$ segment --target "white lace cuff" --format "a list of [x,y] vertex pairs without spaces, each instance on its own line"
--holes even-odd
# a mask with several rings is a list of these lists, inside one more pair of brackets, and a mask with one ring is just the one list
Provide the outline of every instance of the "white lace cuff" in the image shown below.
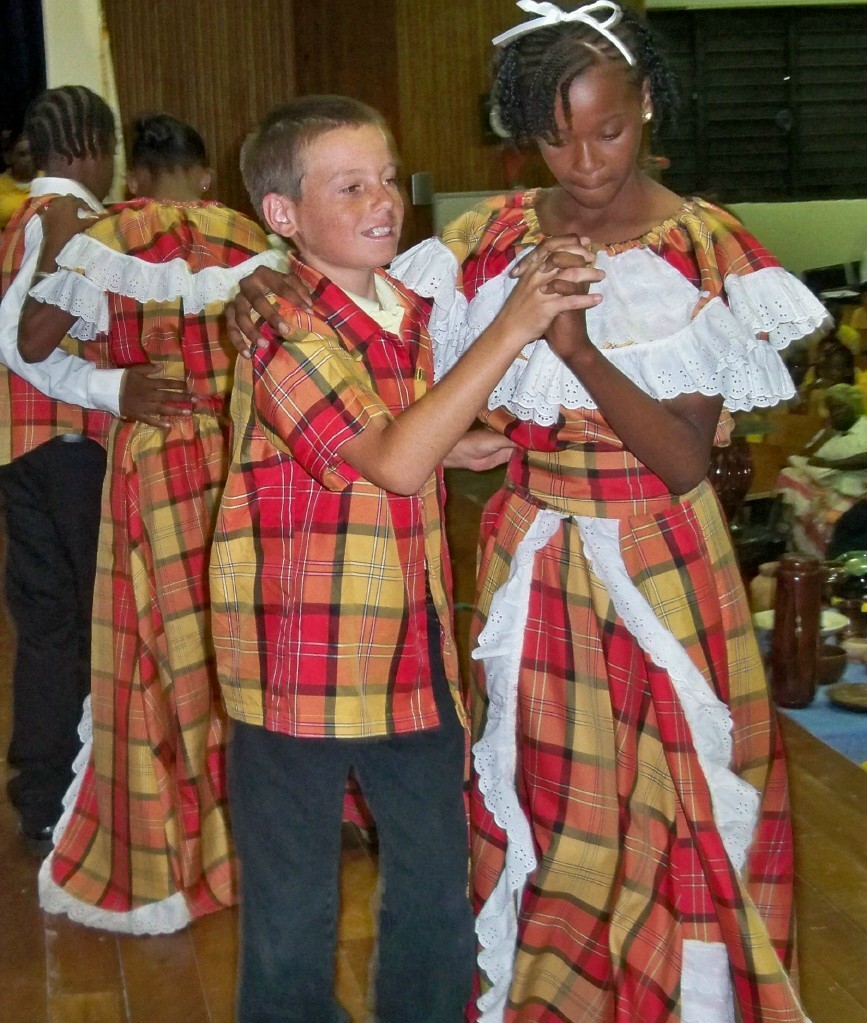
[[753,336],[767,333],[770,344],[776,349],[783,349],[793,341],[807,336],[822,327],[831,326],[831,321],[827,309],[798,279],[781,267],[767,267],[743,276],[732,275],[726,278],[725,287],[731,311],[737,321]]

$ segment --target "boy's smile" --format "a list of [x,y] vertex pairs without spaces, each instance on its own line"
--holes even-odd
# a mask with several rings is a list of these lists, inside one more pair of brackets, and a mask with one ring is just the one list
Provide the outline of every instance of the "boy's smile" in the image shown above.
[[403,217],[403,204],[397,180],[397,162],[389,140],[376,125],[364,124],[332,129],[316,137],[303,151],[304,172],[299,200],[271,194],[264,204],[267,219],[273,230],[294,242],[304,260],[339,286],[363,297],[374,297],[373,269],[389,264],[396,254]]

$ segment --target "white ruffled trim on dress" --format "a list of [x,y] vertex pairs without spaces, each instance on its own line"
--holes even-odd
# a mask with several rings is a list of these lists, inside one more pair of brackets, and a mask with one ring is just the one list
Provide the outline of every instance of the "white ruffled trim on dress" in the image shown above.
[[[489,707],[484,735],[474,749],[475,763],[486,805],[507,835],[506,867],[477,917],[476,928],[482,950],[478,961],[493,985],[478,1001],[482,1023],[500,1023],[512,980],[517,934],[517,914],[525,880],[537,864],[529,825],[516,793],[516,724],[518,676],[528,609],[534,557],[556,530],[562,515],[543,509],[518,547],[508,580],[492,598],[491,613],[472,657],[484,661]],[[759,795],[755,788],[731,771],[732,721],[728,707],[718,699],[675,636],[663,625],[627,573],[619,548],[619,521],[575,516],[591,569],[604,583],[617,613],[649,659],[668,672],[686,718],[696,752],[710,792],[715,822],[732,866],[739,872],[743,871],[758,816]],[[725,1008],[733,1000],[727,955],[724,983],[718,970],[705,971],[707,955],[685,955],[681,982],[704,1008],[700,1023],[731,1023]],[[710,1013],[710,1005],[719,1005],[719,1014]]]
[[518,677],[529,604],[534,557],[558,530],[563,516],[550,510],[541,510],[518,547],[506,583],[494,594],[488,618],[472,657],[484,662],[489,702],[484,736],[473,748],[474,761],[485,804],[508,837],[504,869],[475,922],[481,948],[479,962],[493,986],[478,999],[482,1022],[501,1019],[510,987],[517,936],[517,918],[526,879],[537,863],[529,821],[519,802],[515,787],[516,765],[516,718]]
[[197,314],[212,302],[228,302],[236,293],[239,281],[261,265],[283,271],[286,267],[286,255],[271,248],[232,267],[211,266],[192,272],[185,260],[177,258],[165,263],[149,263],[135,256],[116,251],[85,235],[75,235],[58,256],[58,271],[38,283],[29,293],[36,299],[59,307],[77,317],[69,335],[88,342],[109,329],[108,294],[113,293],[132,298],[141,303],[182,300],[185,314]]
[[704,942],[688,938],[683,943],[683,953],[681,987],[681,1023],[735,1023],[735,1012],[729,960],[726,946],[720,942]]
[[[729,305],[717,296],[692,315],[703,295],[666,261],[645,248],[633,248],[612,256],[599,251],[596,264],[608,273],[605,280],[591,287],[607,299],[587,312],[588,332],[605,356],[646,393],[657,399],[670,399],[684,393],[722,394],[729,412],[770,405],[794,396],[794,387],[778,351],[794,339],[808,335],[827,322],[827,311],[797,279],[780,267],[767,267],[743,276],[731,275],[724,280]],[[517,281],[508,275],[522,253],[505,272],[485,282],[469,304],[456,287],[457,265],[454,255],[435,238],[416,247],[394,263],[391,270],[413,289],[435,301],[430,331],[434,341],[436,379],[441,379],[497,314]],[[527,344],[489,397],[488,408],[507,407],[517,418],[547,426],[557,422],[560,409],[596,408],[586,388],[541,339]]]
[[[74,921],[90,927],[116,932],[136,935],[172,933],[188,926],[192,918],[183,894],[179,891],[166,899],[124,912],[109,911],[84,902],[70,895],[52,879],[51,867],[54,856],[53,851],[41,864],[38,876],[39,905],[49,914],[64,914]],[[63,799],[63,811],[54,833],[53,839],[55,847],[71,819],[83,781],[84,774],[92,752],[92,724],[91,699],[89,695],[85,700],[79,731],[82,747],[73,764],[73,780]]]

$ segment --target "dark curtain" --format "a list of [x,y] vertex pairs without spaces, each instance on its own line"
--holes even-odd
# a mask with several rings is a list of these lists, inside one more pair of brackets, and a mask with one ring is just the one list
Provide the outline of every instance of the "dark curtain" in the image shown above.
[[0,132],[20,130],[27,104],[46,87],[45,54],[41,0],[0,0]]

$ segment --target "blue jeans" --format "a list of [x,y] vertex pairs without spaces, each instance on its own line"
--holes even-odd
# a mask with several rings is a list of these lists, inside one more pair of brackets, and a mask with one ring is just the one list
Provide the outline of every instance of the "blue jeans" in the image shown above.
[[342,1023],[348,1017],[333,997],[342,811],[347,774],[354,769],[377,824],[381,896],[375,1017],[378,1023],[459,1023],[471,994],[475,943],[467,890],[467,830],[462,792],[464,737],[442,671],[437,648],[433,676],[441,724],[435,729],[382,739],[356,740],[296,738],[235,722],[229,753],[230,807],[241,872],[241,955],[237,1023]]

